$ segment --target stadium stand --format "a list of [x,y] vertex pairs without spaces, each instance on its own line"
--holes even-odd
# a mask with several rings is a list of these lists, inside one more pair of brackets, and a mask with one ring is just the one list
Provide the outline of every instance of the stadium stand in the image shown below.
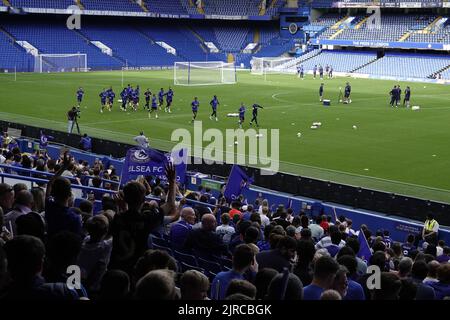
[[[27,41],[38,49],[40,53],[65,53],[69,54],[78,53],[86,53],[88,56],[88,67],[95,69],[114,69],[122,67],[122,63],[116,59],[105,54],[91,44],[77,32],[67,29],[65,25],[61,24],[51,23],[40,20],[27,21],[26,25],[13,19],[1,19],[0,26],[12,35],[16,41],[22,40]],[[56,37],[59,41],[54,41]],[[32,68],[28,70],[34,70]]]
[[434,55],[409,55],[388,53],[382,58],[375,61],[365,66],[357,71],[359,73],[365,73],[373,75],[380,75],[400,77],[405,77],[428,78],[434,73],[450,65],[450,58],[445,55],[440,56]]
[[[44,299],[78,299],[82,296],[91,299],[122,299],[124,294],[151,300],[157,290],[153,285],[148,293],[141,288],[148,277],[157,277],[165,268],[181,274],[180,293],[176,294],[175,283],[170,284],[174,292],[166,296],[156,295],[157,299],[205,299],[204,295],[191,293],[198,288],[191,283],[196,279],[202,283],[200,289],[212,299],[225,299],[232,279],[240,279],[242,285],[253,283],[261,295],[265,289],[271,299],[284,299],[272,288],[281,276],[282,266],[287,267],[298,286],[289,285],[289,299],[295,291],[297,299],[320,300],[324,287],[310,287],[312,282],[319,283],[314,268],[326,268],[327,278],[339,273],[339,265],[346,266],[348,275],[344,288],[338,280],[327,285],[336,289],[342,300],[367,300],[378,299],[367,286],[366,268],[371,265],[376,265],[396,279],[401,287],[406,280],[421,284],[423,291],[415,291],[407,299],[442,299],[450,294],[450,286],[447,280],[450,273],[450,251],[445,240],[438,241],[406,233],[406,238],[400,238],[387,228],[379,228],[394,217],[384,217],[381,223],[363,211],[321,204],[312,199],[302,200],[310,204],[308,209],[292,210],[273,202],[287,200],[265,189],[263,196],[272,199],[258,200],[235,204],[233,213],[228,204],[220,206],[215,205],[222,195],[214,196],[207,190],[189,191],[186,198],[176,195],[183,205],[164,206],[161,195],[171,194],[175,189],[175,178],[157,186],[154,180],[149,181],[147,187],[136,181],[126,184],[123,190],[128,209],[118,205],[111,195],[116,192],[120,172],[118,160],[100,156],[103,160],[112,163],[106,167],[96,154],[84,154],[72,149],[71,154],[86,160],[64,158],[59,169],[55,169],[53,159],[37,154],[29,154],[2,142],[0,176],[7,182],[0,184],[0,211],[5,213],[5,227],[0,235],[0,242],[5,250],[8,267],[16,281],[37,277],[40,284],[29,287],[17,287],[14,283],[1,289],[1,299],[23,298],[36,299],[43,283],[53,283],[50,287],[60,289],[47,291]],[[68,261],[76,260],[82,271],[82,290],[76,294],[67,290],[62,283],[65,279],[51,272],[57,267],[66,268],[65,262],[52,259],[55,255],[62,254],[63,250]],[[43,260],[45,253],[46,262],[42,274],[28,273],[32,268],[31,260],[26,253],[32,246],[39,247]],[[119,274],[133,282],[131,291],[119,292],[116,287],[122,283],[108,279]],[[120,240],[126,232],[133,246],[124,253]],[[69,201],[62,189],[73,192],[77,197],[73,204],[60,206]],[[59,157],[59,146],[48,145],[49,154]],[[129,220],[128,216],[139,217],[147,215],[158,218],[139,221]],[[88,182],[92,179],[100,179],[101,188],[93,188]],[[333,209],[338,211],[340,215],[333,220],[325,214]],[[255,258],[261,268],[258,273],[252,271],[252,263]],[[153,202],[152,207],[141,207],[144,198]],[[264,286],[257,285],[259,277],[268,277]],[[60,177],[63,171],[75,175],[69,179]],[[15,145],[28,146],[28,140],[21,140]],[[43,191],[47,183],[53,198]],[[219,291],[214,290],[218,280],[223,288]],[[224,234],[229,234],[230,242],[224,243]],[[91,196],[97,193],[101,196],[93,202]],[[213,214],[202,214],[206,208],[210,208]],[[416,228],[422,228],[421,222],[410,225]],[[92,269],[95,264],[103,265],[100,270]],[[295,252],[299,261],[291,262]],[[40,185],[32,188],[30,180]],[[173,204],[170,195],[166,204]],[[429,262],[433,260],[433,274]],[[269,275],[265,268],[273,268]],[[19,269],[16,256],[22,264]],[[438,232],[449,233],[444,228]],[[13,165],[13,159],[21,159]],[[358,240],[363,234],[366,240]],[[395,295],[390,299],[400,299]]]
[[124,11],[139,12],[143,12],[143,10],[138,4],[133,1],[110,0],[83,0],[82,2],[85,10],[105,10],[105,7],[112,11]]
[[158,1],[152,0],[154,1],[147,1],[145,2],[147,9],[151,12],[161,13],[168,14],[198,14],[195,7],[190,6],[189,0],[182,0],[180,3],[180,0],[170,0]]
[[10,4],[15,7],[30,8],[43,8],[66,9],[70,6],[76,5],[75,1],[71,0],[9,0]]
[[10,38],[8,38],[6,34],[0,31],[0,51],[2,54],[0,61],[0,69],[4,69],[12,72],[16,68],[17,71],[22,72],[29,71],[33,70],[34,60],[31,55],[27,54],[24,49],[20,47]]

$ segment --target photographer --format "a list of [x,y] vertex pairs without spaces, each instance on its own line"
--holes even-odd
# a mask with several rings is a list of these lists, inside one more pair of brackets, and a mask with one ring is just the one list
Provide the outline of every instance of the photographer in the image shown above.
[[80,131],[77,119],[79,116],[80,111],[78,108],[74,107],[72,107],[72,109],[68,111],[67,115],[68,119],[68,133],[72,133],[73,128],[74,124],[76,125],[78,134],[80,134]]

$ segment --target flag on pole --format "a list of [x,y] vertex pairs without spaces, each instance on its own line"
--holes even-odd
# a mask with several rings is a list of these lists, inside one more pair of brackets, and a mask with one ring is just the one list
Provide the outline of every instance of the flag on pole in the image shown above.
[[360,258],[365,262],[368,263],[372,255],[371,249],[365,236],[363,230],[361,230],[359,231],[358,240],[360,245],[360,249],[357,255]]
[[233,165],[225,188],[224,195],[228,202],[237,199],[244,189],[247,189],[253,183],[253,179],[247,176],[247,174],[237,165]]
[[335,223],[337,223],[338,219],[338,218],[335,207],[332,208],[334,213]]

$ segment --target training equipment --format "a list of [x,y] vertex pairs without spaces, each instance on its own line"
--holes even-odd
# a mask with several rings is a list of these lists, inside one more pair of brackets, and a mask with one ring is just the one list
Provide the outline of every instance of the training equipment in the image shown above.
[[228,112],[227,117],[239,117],[239,113],[229,113]]
[[355,125],[353,125],[353,129],[357,129],[357,126]]
[[313,126],[317,126],[320,127],[322,125],[321,122],[313,122],[312,124]]
[[34,71],[39,73],[62,72],[88,72],[87,63],[87,54],[76,53],[78,54],[40,54],[35,56],[35,60]]
[[311,129],[318,129],[318,126],[314,125],[313,126],[312,124]]
[[297,133],[297,137],[301,137],[302,134],[299,132]]
[[326,106],[330,106],[331,104],[330,100],[323,100],[323,105]]
[[175,62],[174,67],[174,84],[184,86],[198,86],[209,85],[230,84],[234,84],[237,82],[236,69],[234,63],[225,63],[221,61],[214,62]]
[[413,106],[411,109],[411,110],[416,111],[420,110],[420,106]]

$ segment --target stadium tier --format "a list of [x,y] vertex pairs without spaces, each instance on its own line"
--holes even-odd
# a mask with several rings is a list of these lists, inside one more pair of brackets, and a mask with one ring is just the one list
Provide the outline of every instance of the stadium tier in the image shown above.
[[9,2],[13,7],[34,8],[41,8],[62,9],[66,9],[70,6],[76,5],[76,2],[73,0],[9,0]]
[[399,77],[405,77],[406,74],[408,77],[425,78],[431,78],[432,75],[441,70],[450,66],[450,59],[448,55],[439,56],[415,55],[388,54],[382,58],[375,61],[374,62],[363,67],[356,72],[376,75],[381,75]]
[[144,11],[141,6],[139,6],[136,2],[132,1],[112,0],[82,0],[81,2],[83,5],[84,9],[89,10],[105,10],[105,8],[112,11],[131,11],[142,12]]

